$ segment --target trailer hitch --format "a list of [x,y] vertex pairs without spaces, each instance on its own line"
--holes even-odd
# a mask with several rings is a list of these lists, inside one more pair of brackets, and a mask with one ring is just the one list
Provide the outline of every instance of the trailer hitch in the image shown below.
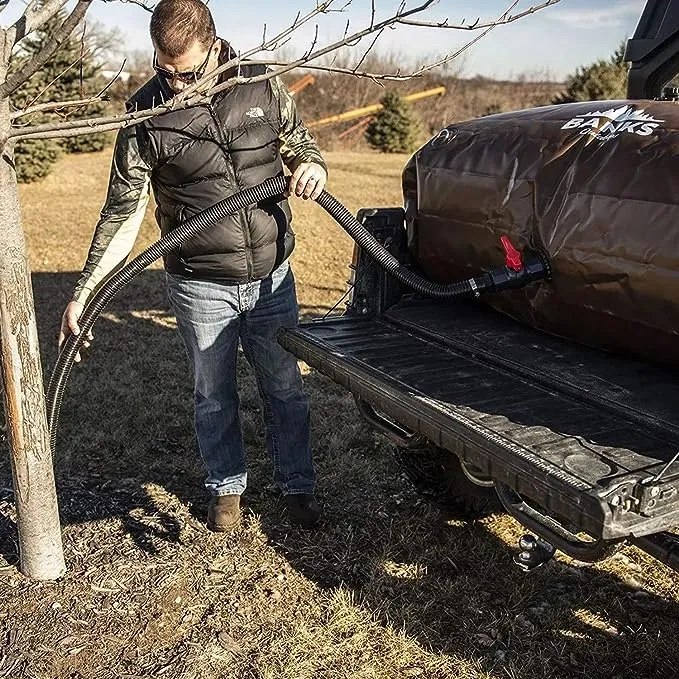
[[520,551],[514,557],[514,563],[526,572],[530,572],[551,560],[556,552],[556,548],[550,543],[540,538],[527,533],[521,537],[518,543]]
[[571,557],[580,561],[591,563],[607,558],[619,550],[624,544],[622,540],[604,540],[588,541],[581,539],[553,518],[528,505],[519,494],[506,484],[496,481],[495,488],[498,496],[502,504],[509,514],[525,527],[534,533],[546,543]]

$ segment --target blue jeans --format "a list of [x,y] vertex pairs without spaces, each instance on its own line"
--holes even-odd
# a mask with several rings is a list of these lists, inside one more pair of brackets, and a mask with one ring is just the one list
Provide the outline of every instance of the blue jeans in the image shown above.
[[298,314],[294,278],[288,263],[284,262],[267,278],[241,285],[230,285],[215,281],[194,279],[167,273],[168,296],[194,373],[195,427],[200,453],[209,473],[205,485],[212,495],[242,494],[246,487],[247,477],[243,441],[239,417],[239,400],[236,377],[236,366],[239,338],[245,356],[254,370],[263,407],[267,449],[273,465],[274,484],[285,494],[313,493],[315,481],[309,435],[309,408],[296,358],[277,343],[278,328],[297,326]]

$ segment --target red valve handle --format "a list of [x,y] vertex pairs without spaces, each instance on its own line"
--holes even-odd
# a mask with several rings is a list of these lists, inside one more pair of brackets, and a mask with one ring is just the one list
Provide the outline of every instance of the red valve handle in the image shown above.
[[510,269],[517,272],[521,271],[523,268],[523,261],[521,253],[513,245],[508,236],[505,235],[501,237],[501,242],[505,252],[505,265]]

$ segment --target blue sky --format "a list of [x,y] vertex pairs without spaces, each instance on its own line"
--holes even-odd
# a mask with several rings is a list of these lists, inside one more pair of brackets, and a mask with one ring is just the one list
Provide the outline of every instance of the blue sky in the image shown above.
[[[561,0],[560,3],[510,25],[497,27],[466,54],[461,65],[465,76],[480,74],[499,78],[516,77],[521,74],[538,75],[547,72],[555,79],[561,79],[578,66],[610,55],[623,39],[632,35],[646,0]],[[290,25],[298,9],[304,13],[316,5],[315,0],[211,0],[210,5],[221,35],[243,50],[260,44],[265,21],[268,36]],[[378,43],[383,49],[417,61],[451,52],[470,38],[470,33],[439,29],[401,27],[386,32]],[[149,14],[133,4],[117,2],[104,3],[99,0],[93,4],[89,15],[108,27],[118,27],[124,34],[128,49],[144,49],[149,45],[147,31]],[[428,13],[427,20],[471,21],[477,18],[494,19],[510,5],[509,0],[441,0]],[[370,0],[353,0],[347,12],[318,17],[319,42],[332,41],[341,36],[348,18],[351,23],[351,30],[363,26],[370,16]],[[287,54],[295,55],[306,48],[312,38],[313,27],[311,26],[286,46]],[[375,0],[379,18],[393,12],[398,5],[398,0]],[[521,0],[514,13],[538,3]],[[4,24],[11,13],[8,9],[0,18]],[[408,6],[419,4],[421,0],[409,0]],[[16,12],[22,3],[13,0]],[[339,7],[347,0],[336,0]]]

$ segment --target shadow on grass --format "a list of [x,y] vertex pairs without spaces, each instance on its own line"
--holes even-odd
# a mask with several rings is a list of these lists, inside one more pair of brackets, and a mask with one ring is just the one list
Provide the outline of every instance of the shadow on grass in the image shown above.
[[[409,486],[402,487],[388,459],[368,460],[365,453],[355,450],[344,480],[339,469],[321,474],[326,515],[322,529],[312,533],[285,528],[278,513],[262,505],[260,521],[271,542],[288,560],[293,567],[327,591],[348,590],[354,603],[382,625],[402,631],[425,648],[452,658],[474,659],[490,675],[530,679],[583,677],[605,679],[639,676],[659,679],[677,675],[679,652],[672,640],[679,631],[679,607],[676,600],[676,578],[661,566],[650,565],[656,576],[663,570],[664,587],[647,571],[651,559],[629,550],[604,566],[590,566],[559,559],[529,574],[521,573],[512,562],[516,527],[510,518],[498,515],[474,522],[447,519],[439,510],[420,500]],[[362,484],[368,474],[379,478],[377,487]],[[370,473],[360,470],[372,466]]]
[[[383,625],[403,631],[427,649],[453,657],[474,658],[487,673],[527,679],[557,677],[673,677],[678,666],[679,609],[671,591],[645,592],[646,561],[633,554],[615,571],[553,563],[527,577],[514,569],[499,517],[471,524],[444,521],[438,512],[421,502],[401,477],[387,449],[359,420],[350,396],[328,380],[313,372],[304,378],[312,400],[315,454],[319,473],[320,498],[327,514],[323,528],[311,534],[290,529],[281,518],[281,503],[271,490],[269,466],[264,454],[256,392],[251,375],[241,359],[243,429],[249,456],[250,487],[245,502],[272,544],[300,572],[325,590],[349,589],[355,603]],[[206,498],[192,428],[192,396],[188,365],[165,298],[163,272],[146,271],[115,299],[95,326],[95,341],[88,358],[72,372],[62,409],[55,465],[63,522],[86,525],[93,520],[117,518],[138,547],[153,554],[161,541],[180,542],[182,526],[171,503],[183,505],[195,517],[203,521]],[[60,318],[76,279],[76,274],[35,274],[34,287],[45,371],[48,375],[57,353],[54,342]],[[3,517],[0,548],[8,560],[17,559],[13,525]],[[0,461],[0,488],[11,485],[6,453]]]
[[[179,499],[196,519],[204,522],[207,499],[203,484],[204,475],[192,427],[193,404],[191,371],[166,298],[164,271],[146,270],[114,298],[95,323],[93,347],[83,352],[84,360],[72,369],[61,409],[54,463],[63,523],[77,523],[105,518],[120,518],[134,541],[144,550],[152,553],[157,540],[179,541],[181,528],[174,516],[164,512],[151,487],[156,486]],[[46,386],[57,358],[56,339],[62,314],[78,278],[77,273],[33,274],[33,284],[44,377]],[[237,374],[241,383],[241,414],[246,447],[262,447],[258,395],[249,368],[241,354]],[[0,513],[0,552],[10,564],[19,561],[16,546],[10,537],[17,531],[8,518]],[[11,500],[11,474],[5,443],[0,443],[0,486]],[[268,468],[268,459],[254,460],[255,467]],[[326,313],[330,307],[314,306],[314,312]],[[150,523],[143,518],[153,516]]]

